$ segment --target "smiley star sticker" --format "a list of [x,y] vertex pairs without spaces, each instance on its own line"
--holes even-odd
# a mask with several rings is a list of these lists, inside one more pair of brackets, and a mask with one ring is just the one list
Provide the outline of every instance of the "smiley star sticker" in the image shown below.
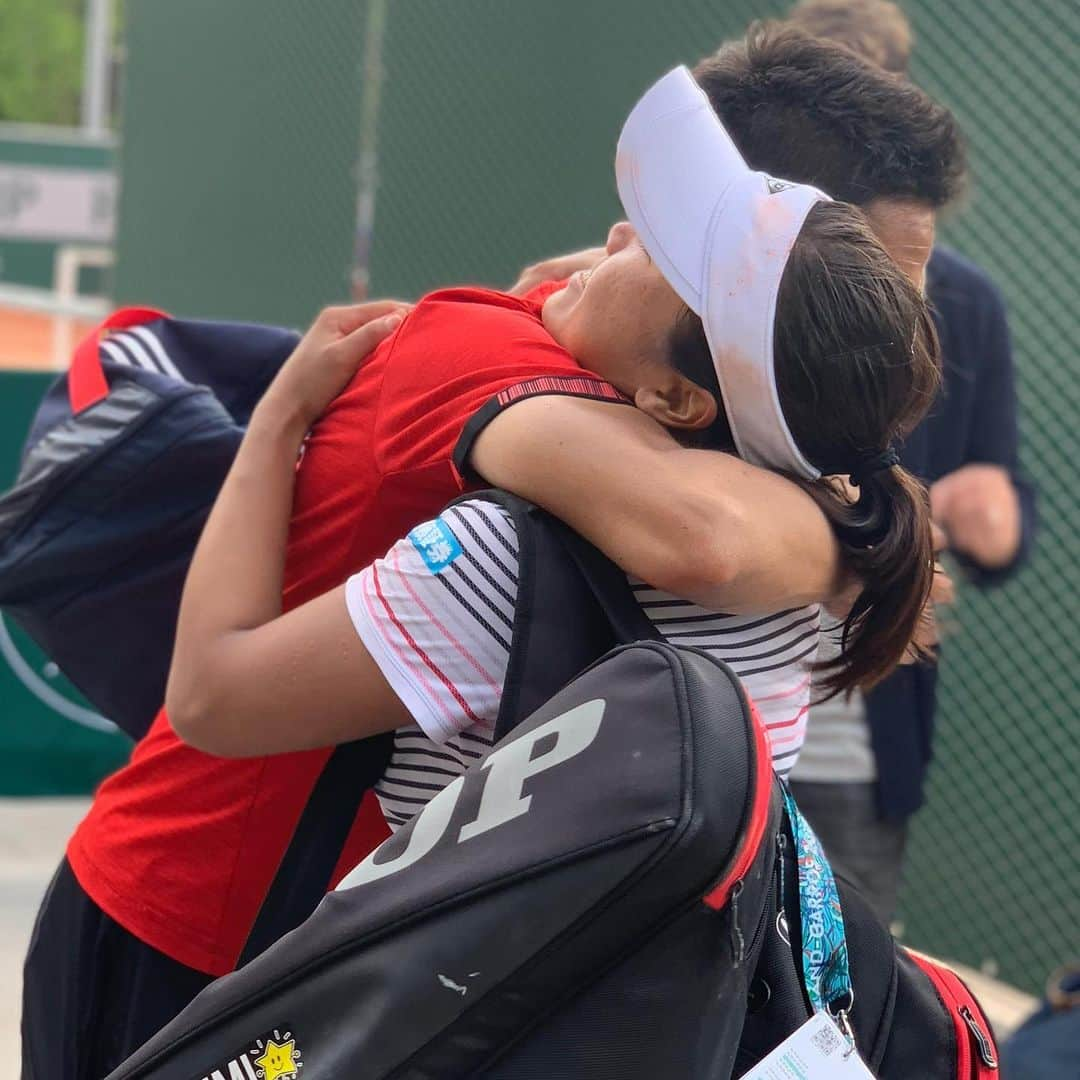
[[283,1044],[276,1043],[273,1039],[269,1039],[264,1054],[254,1062],[263,1072],[263,1080],[281,1080],[281,1078],[292,1078],[297,1076],[298,1068],[295,1053],[295,1039],[291,1039]]

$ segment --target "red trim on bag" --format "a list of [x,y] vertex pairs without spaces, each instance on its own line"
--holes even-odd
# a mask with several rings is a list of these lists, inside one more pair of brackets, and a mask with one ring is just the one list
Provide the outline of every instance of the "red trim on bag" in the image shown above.
[[750,822],[743,835],[742,845],[729,872],[703,898],[706,905],[715,910],[720,910],[726,905],[736,882],[744,876],[758,854],[764,835],[769,815],[773,776],[772,760],[765,728],[755,706],[751,700],[750,707],[756,765],[754,780],[756,784]]
[[170,316],[158,309],[138,307],[120,308],[105,319],[79,343],[74,352],[68,374],[68,394],[73,414],[77,414],[107,397],[109,388],[100,360],[99,349],[101,338],[109,331],[129,328]]
[[[955,972],[936,961],[911,949],[906,952],[930,980],[952,1019],[956,1035],[957,1051],[957,1080],[989,1080],[999,1075],[1000,1058],[990,1025],[971,991]],[[977,1037],[963,1014],[965,1009],[985,1041],[986,1047],[972,1047]],[[987,1064],[983,1052],[988,1049],[994,1065]]]

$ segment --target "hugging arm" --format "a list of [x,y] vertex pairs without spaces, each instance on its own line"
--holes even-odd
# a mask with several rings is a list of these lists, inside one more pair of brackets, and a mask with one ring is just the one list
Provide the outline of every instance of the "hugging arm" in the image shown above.
[[[346,383],[367,352],[392,329],[385,316],[395,306],[374,304],[326,311],[295,351],[260,404],[199,543],[185,587],[165,704],[180,737],[203,750],[224,755],[260,754],[330,745],[397,727],[412,719],[355,630],[342,586],[283,615],[280,598],[296,456],[309,426]],[[838,556],[829,527],[809,496],[787,481],[723,454],[684,450],[646,416],[627,406],[561,396],[522,400],[489,423],[473,448],[472,463],[486,478],[532,499],[569,522],[627,569],[653,584],[714,608],[758,609],[819,599],[837,590]]]
[[347,610],[343,586],[282,615],[282,581],[297,454],[311,424],[347,381],[365,355],[393,329],[395,304],[377,303],[325,311],[286,363],[258,407],[199,541],[185,584],[165,702],[170,719],[179,736],[199,749],[229,757],[326,746],[395,728],[409,721],[408,713],[355,632]]
[[469,466],[488,483],[509,490],[540,505],[572,526],[627,571],[653,586],[715,610],[755,612],[825,600],[837,594],[845,584],[837,542],[823,513],[807,493],[782,476],[748,465],[732,455],[683,448],[663,429],[637,409],[578,398],[546,396],[524,400],[496,415],[468,447]]

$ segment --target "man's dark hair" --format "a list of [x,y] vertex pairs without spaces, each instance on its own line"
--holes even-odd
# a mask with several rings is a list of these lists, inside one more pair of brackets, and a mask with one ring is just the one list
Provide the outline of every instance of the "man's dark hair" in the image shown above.
[[817,186],[834,198],[861,205],[879,197],[911,198],[938,209],[952,201],[961,189],[965,168],[963,142],[953,114],[917,87],[862,60],[846,47],[814,37],[784,23],[753,23],[745,38],[728,44],[699,63],[693,73],[750,166],[778,177]]

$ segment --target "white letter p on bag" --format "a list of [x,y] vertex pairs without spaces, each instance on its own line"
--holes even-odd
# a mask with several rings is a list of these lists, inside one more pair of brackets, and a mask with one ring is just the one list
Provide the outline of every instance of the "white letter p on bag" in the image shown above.
[[[526,735],[491,752],[480,766],[486,776],[476,820],[461,827],[457,843],[468,840],[524,814],[529,810],[532,796],[522,794],[523,785],[528,778],[550,769],[578,755],[593,742],[599,730],[606,706],[604,699],[594,699],[548,721]],[[422,808],[412,823],[412,830],[405,848],[394,857],[383,862],[375,862],[381,847],[354,868],[336,887],[340,891],[379,880],[404,870],[428,854],[445,834],[465,781],[465,777],[457,777]],[[533,758],[533,752],[537,744],[547,736],[555,736],[551,747]]]
[[[593,742],[599,730],[606,706],[604,699],[594,699],[556,717],[515,741],[492,752],[480,766],[488,772],[476,820],[462,827],[459,836],[459,844],[528,812],[532,795],[522,796],[522,788],[526,779],[562,763],[579,754]],[[534,758],[532,754],[537,742],[552,734],[557,738],[550,749]]]

